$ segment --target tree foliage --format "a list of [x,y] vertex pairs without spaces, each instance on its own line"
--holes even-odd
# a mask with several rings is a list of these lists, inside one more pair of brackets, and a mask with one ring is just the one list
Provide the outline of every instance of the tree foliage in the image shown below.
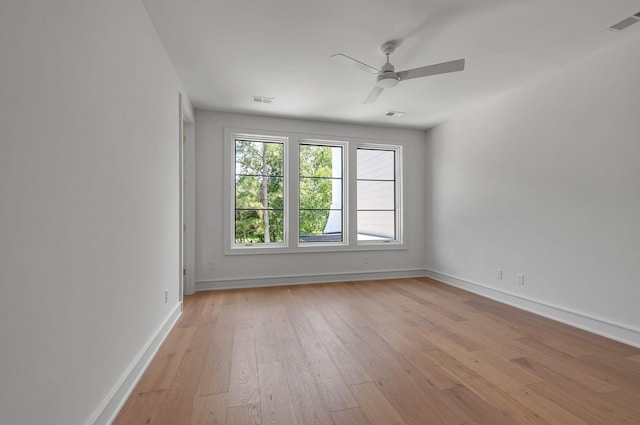
[[329,216],[332,198],[332,148],[328,146],[306,145],[300,145],[300,208],[299,231],[300,235],[315,235],[322,234],[326,225]]

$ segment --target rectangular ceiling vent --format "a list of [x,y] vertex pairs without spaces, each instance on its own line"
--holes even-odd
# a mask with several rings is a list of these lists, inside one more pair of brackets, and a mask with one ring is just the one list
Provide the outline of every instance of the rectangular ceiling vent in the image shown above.
[[252,96],[254,102],[261,103],[269,104],[273,103],[274,99],[274,98],[265,97],[259,96]]
[[610,27],[609,26],[609,30],[614,31],[619,31],[623,30],[636,23],[640,20],[640,12],[634,15],[624,19]]
[[401,117],[405,115],[405,112],[394,111],[390,111],[384,115],[394,117]]

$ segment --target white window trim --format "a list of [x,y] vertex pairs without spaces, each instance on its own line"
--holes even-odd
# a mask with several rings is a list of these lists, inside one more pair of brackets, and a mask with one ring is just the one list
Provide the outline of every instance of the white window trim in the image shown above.
[[[354,137],[340,137],[294,132],[225,127],[224,132],[224,212],[224,255],[273,254],[286,254],[301,253],[406,250],[403,238],[403,217],[404,213],[403,188],[404,177],[403,156],[403,142]],[[284,143],[284,243],[255,244],[248,246],[235,243],[235,140],[238,136],[259,141]],[[299,199],[299,144],[313,144],[343,147],[343,242],[299,243],[299,217],[298,213]],[[357,207],[356,202],[357,176],[357,151],[358,147],[391,150],[396,150],[396,234],[399,239],[392,241],[357,241]]]

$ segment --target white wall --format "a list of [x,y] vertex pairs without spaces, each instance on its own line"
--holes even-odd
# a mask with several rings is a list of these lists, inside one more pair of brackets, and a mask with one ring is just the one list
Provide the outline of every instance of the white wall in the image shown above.
[[[0,423],[15,425],[34,424],[67,425],[105,423],[130,383],[147,347],[178,312],[178,186],[178,94],[182,87],[147,15],[141,1],[119,0],[99,2],[79,0],[11,0],[0,3],[0,232]],[[169,288],[169,304],[164,303],[164,289]]]
[[[266,117],[204,111],[196,111],[196,231],[196,289],[311,282],[365,278],[379,278],[408,275],[415,276],[424,272],[424,244],[425,224],[422,218],[425,203],[424,190],[424,166],[425,150],[424,133],[418,131]],[[224,189],[224,127],[259,130],[282,131],[349,138],[370,138],[403,145],[405,161],[405,234],[406,250],[395,251],[320,253],[269,254],[265,255],[224,255],[224,233],[229,228],[224,219],[225,200]],[[211,261],[216,261],[216,270],[211,270],[209,266]],[[369,256],[369,264],[363,264],[363,255]]]
[[[428,133],[430,168],[428,195],[427,265],[433,276],[612,337],[640,346],[640,189],[640,54],[640,35],[636,34],[537,81],[522,87],[438,126]],[[516,285],[516,273],[525,273],[525,286]],[[504,280],[496,280],[496,268],[504,268]]]

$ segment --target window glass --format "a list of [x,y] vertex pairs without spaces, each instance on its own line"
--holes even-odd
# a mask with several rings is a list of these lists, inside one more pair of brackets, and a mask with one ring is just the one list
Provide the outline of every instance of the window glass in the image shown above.
[[235,244],[241,244],[284,243],[284,238],[284,144],[277,142],[267,142],[251,140],[235,139],[235,146]]
[[339,146],[332,146],[313,144],[299,144],[299,243],[343,242],[343,198],[342,194],[343,184],[343,148]]
[[358,241],[397,240],[397,209],[396,150],[390,150],[367,148],[357,148],[357,227]]

